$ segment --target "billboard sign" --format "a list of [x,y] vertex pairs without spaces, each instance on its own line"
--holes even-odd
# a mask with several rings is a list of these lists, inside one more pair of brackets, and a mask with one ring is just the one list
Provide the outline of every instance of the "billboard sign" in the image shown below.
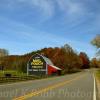
[[35,55],[31,57],[28,63],[28,67],[27,65],[28,68],[27,69],[28,73],[33,74],[39,74],[44,73],[45,75],[46,71],[46,63],[42,56],[38,54],[35,54]]

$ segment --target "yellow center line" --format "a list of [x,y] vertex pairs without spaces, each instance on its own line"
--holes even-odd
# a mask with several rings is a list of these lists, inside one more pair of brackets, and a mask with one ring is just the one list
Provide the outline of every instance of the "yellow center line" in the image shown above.
[[74,79],[68,80],[65,81],[57,84],[52,85],[40,90],[33,92],[27,94],[19,97],[14,98],[13,100],[24,100],[32,97],[40,94],[44,92],[46,92],[52,89],[54,89],[65,85],[72,82],[73,81],[74,81],[84,76],[84,75],[76,77]]

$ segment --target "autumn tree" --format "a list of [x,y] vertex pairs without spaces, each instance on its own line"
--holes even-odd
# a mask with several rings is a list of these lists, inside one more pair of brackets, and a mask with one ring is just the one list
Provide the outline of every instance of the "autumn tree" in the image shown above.
[[96,36],[91,42],[92,44],[98,48],[100,48],[100,34]]
[[91,41],[92,45],[96,46],[98,50],[97,55],[98,56],[100,56],[100,34],[99,34]]
[[73,71],[73,70],[81,68],[82,62],[78,55],[73,49],[70,45],[66,44],[64,46],[60,48],[58,47],[53,48],[49,47],[51,48],[46,48],[42,49],[42,54],[47,57],[53,62],[55,66],[60,67],[63,71],[63,73],[68,73]]
[[71,46],[67,44],[66,44],[61,48],[64,50],[65,54],[64,53],[65,57],[64,59],[65,59],[64,63],[65,61],[65,67],[66,71],[70,72],[74,70],[72,69],[77,69],[75,68],[79,69],[80,68],[82,63],[80,58],[78,57],[77,53],[73,50]]
[[92,58],[94,59],[91,59],[90,66],[94,68],[100,68],[100,60],[96,58]]
[[40,50],[34,51],[30,53],[20,56],[8,56],[3,58],[4,62],[1,64],[6,67],[4,68],[7,69],[11,69],[20,71],[25,72],[26,72],[27,68],[25,67],[27,67],[27,63],[31,56],[37,53],[41,54],[49,58],[54,64],[56,66],[62,69],[63,73],[62,71],[63,74],[74,72],[80,69],[82,65],[82,61],[79,56],[73,49],[70,45],[67,44],[62,47],[58,47],[52,48],[53,47],[48,48],[44,48]]
[[4,49],[0,49],[0,57],[3,57],[8,55],[8,53],[9,55],[8,50]]
[[89,58],[85,52],[80,52],[79,57],[81,58],[82,62],[82,68],[84,69],[85,68],[89,68],[90,66],[89,65],[90,63]]
[[1,64],[5,61],[2,59],[6,56],[8,56],[9,52],[8,54],[8,50],[4,49],[0,49],[0,70],[4,70],[4,66]]

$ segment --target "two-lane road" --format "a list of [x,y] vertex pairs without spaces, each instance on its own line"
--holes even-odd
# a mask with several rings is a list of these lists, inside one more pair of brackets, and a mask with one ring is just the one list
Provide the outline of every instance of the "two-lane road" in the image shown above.
[[95,100],[93,99],[94,91],[94,80],[93,73],[90,71],[83,71],[85,72],[81,72],[74,74],[68,75],[57,77],[45,79],[31,81],[25,82],[16,83],[7,85],[1,85],[0,88],[0,100]]

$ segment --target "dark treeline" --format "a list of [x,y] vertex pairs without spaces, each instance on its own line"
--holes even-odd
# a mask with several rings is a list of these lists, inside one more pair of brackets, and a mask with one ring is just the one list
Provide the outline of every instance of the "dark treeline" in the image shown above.
[[54,64],[56,66],[62,69],[63,69],[62,72],[63,74],[72,72],[78,70],[78,69],[89,68],[90,62],[88,57],[86,53],[82,52],[79,54],[73,50],[73,48],[67,44],[62,47],[58,47],[52,48],[53,47],[48,48],[44,48],[40,50],[35,51],[21,56],[11,56],[1,57],[0,60],[0,66],[3,66],[4,68],[4,70],[17,70],[22,72],[26,72],[27,67],[27,63],[31,56],[35,54],[35,53],[39,53],[49,58]]

